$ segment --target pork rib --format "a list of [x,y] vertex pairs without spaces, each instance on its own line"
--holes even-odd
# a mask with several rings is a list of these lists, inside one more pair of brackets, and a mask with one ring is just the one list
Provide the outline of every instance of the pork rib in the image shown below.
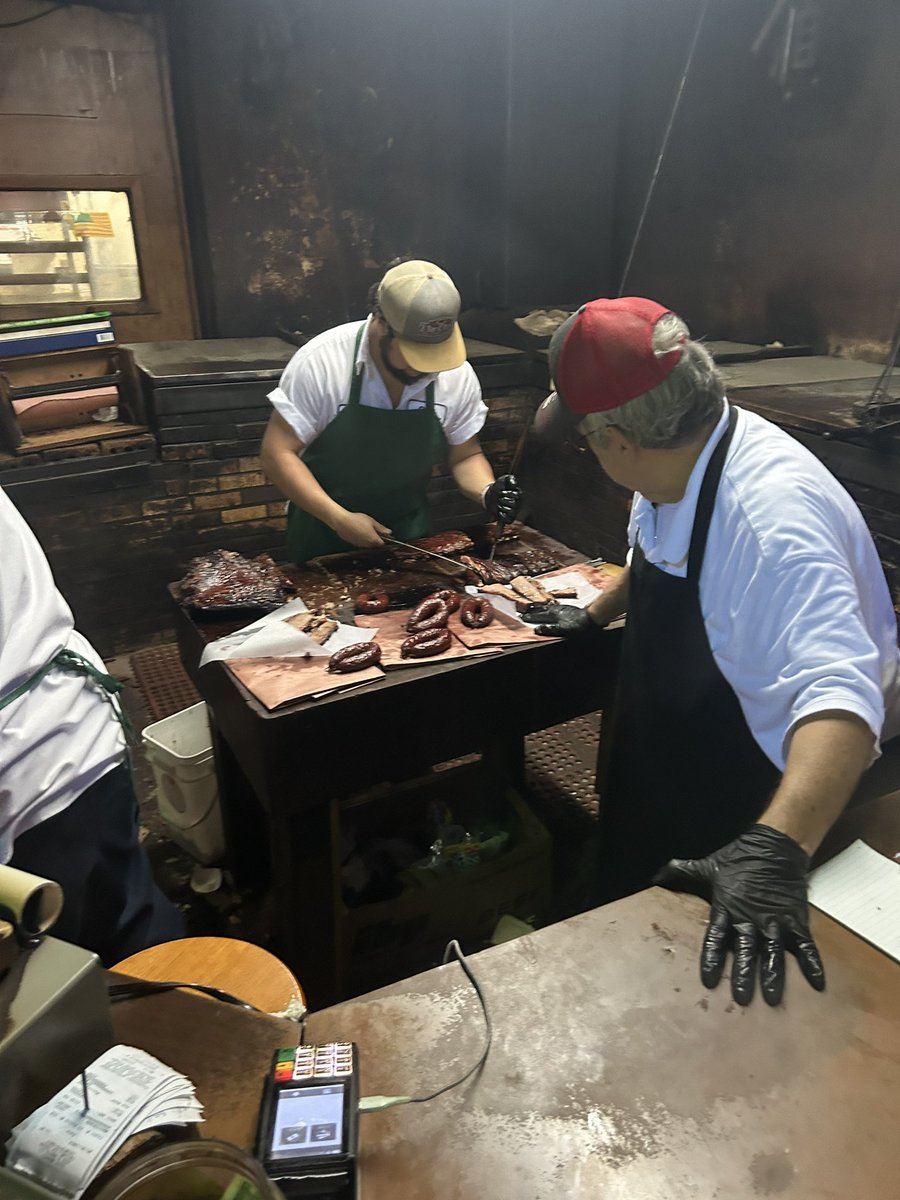
[[248,607],[272,610],[281,606],[292,589],[270,556],[263,554],[251,560],[234,551],[219,549],[191,560],[179,587],[182,600],[193,608],[210,611],[241,607]]

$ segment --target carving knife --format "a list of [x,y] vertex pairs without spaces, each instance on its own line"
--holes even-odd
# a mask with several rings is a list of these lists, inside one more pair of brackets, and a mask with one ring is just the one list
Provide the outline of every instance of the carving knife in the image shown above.
[[[520,463],[529,431],[531,426],[526,422],[519,439],[511,462],[508,474],[514,476]],[[487,561],[494,562],[496,551],[503,529],[507,523],[498,519],[496,523],[495,538]]]
[[452,565],[459,571],[464,570],[464,565],[457,560],[430,550],[424,549],[420,547],[383,534],[382,539],[385,543],[402,547],[423,555],[441,560]]

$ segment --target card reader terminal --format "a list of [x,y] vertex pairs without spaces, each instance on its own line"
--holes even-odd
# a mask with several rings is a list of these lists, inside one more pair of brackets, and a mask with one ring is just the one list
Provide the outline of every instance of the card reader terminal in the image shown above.
[[286,1197],[327,1197],[351,1200],[356,1194],[356,1161],[358,1145],[358,1053],[355,1043],[339,1042],[286,1048],[276,1051],[265,1084],[258,1128],[256,1153],[270,1178],[276,1182]]

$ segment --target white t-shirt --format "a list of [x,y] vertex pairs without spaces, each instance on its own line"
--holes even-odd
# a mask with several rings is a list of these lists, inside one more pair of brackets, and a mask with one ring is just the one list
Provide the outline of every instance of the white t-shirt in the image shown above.
[[[16,836],[63,810],[99,778],[124,759],[125,739],[111,706],[97,686],[80,675],[53,669],[34,688],[0,710],[0,864],[10,861]],[[103,663],[89,643],[75,631],[72,613],[54,583],[49,564],[35,536],[4,491],[0,487],[0,700],[9,695],[65,647],[77,652],[103,671]]]
[[[353,322],[336,327],[317,336],[297,351],[288,363],[276,388],[268,396],[276,410],[291,427],[305,446],[309,446],[347,403],[351,380],[351,366],[362,375],[360,405],[388,409],[393,407],[388,391],[368,352],[368,330],[371,317],[364,322]],[[482,399],[481,389],[471,365],[467,362],[457,368],[424,377],[404,387],[397,410],[412,410],[426,406],[425,392],[430,382],[434,382],[434,406],[448,444],[458,446],[478,434],[484,423],[488,410]],[[356,361],[353,365],[354,342],[361,325],[365,327]]]
[[[887,740],[900,732],[900,661],[896,615],[875,546],[856,503],[817,458],[787,433],[757,414],[740,409],[717,493],[700,580],[700,605],[714,660],[737,696],[751,732],[767,757],[783,770],[788,736],[799,720],[826,709],[852,712],[865,721],[877,739]],[[698,495],[706,465],[728,422],[728,405],[692,472],[684,497],[677,504],[654,505],[636,493],[628,531],[629,545],[639,544],[649,564],[684,578]]]

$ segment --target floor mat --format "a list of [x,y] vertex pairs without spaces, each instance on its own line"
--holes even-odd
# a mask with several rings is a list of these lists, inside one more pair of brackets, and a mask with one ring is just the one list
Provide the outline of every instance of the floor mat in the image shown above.
[[541,803],[545,817],[550,810],[563,819],[596,820],[598,806],[595,779],[601,717],[599,711],[527,736],[525,740],[525,762],[529,794]]
[[182,665],[176,643],[140,649],[130,655],[130,662],[136,685],[140,690],[147,708],[154,721],[163,719],[199,702],[201,698]]

